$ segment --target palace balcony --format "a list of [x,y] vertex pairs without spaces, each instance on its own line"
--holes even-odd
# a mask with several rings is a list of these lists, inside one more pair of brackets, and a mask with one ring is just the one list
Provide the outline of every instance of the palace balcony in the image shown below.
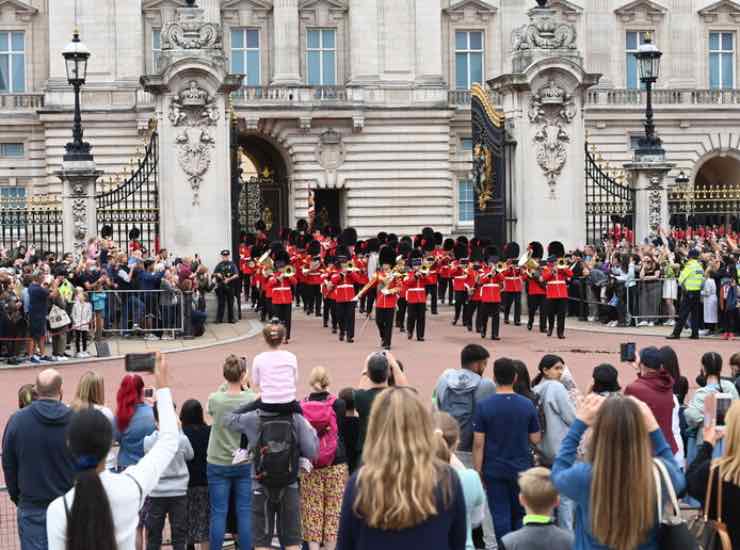
[[13,93],[11,94],[0,94],[0,112],[34,111],[44,107],[44,93]]
[[[740,108],[740,89],[717,90],[713,89],[658,89],[653,90],[652,100],[654,105],[662,107],[674,106],[683,108],[701,105],[704,108]],[[646,95],[643,90],[629,89],[590,89],[586,95],[586,108],[618,108],[631,107],[643,109],[646,102]]]

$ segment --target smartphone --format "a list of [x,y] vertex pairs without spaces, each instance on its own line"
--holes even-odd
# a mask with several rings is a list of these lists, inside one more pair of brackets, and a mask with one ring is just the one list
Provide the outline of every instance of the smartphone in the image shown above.
[[621,362],[636,362],[636,343],[631,342],[620,344],[620,358]]
[[148,399],[149,399],[153,398],[154,394],[154,388],[148,387],[144,389],[143,396]]
[[125,359],[125,368],[126,372],[154,372],[156,360],[156,353],[152,352],[150,353],[136,353],[126,354]]
[[716,397],[715,424],[718,430],[724,430],[725,426],[725,416],[732,403],[732,395],[728,393],[718,393]]

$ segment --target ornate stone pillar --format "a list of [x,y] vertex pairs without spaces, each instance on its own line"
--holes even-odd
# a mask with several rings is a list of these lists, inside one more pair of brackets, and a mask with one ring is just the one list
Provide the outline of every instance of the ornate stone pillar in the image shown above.
[[302,52],[299,37],[299,25],[298,0],[275,0],[273,9],[274,27],[273,47],[275,52],[274,62],[275,66],[272,85],[297,85],[301,83],[300,70],[300,56],[295,52]]
[[63,162],[62,169],[54,174],[61,179],[63,183],[62,203],[63,211],[63,232],[64,250],[79,254],[83,252],[89,239],[97,234],[96,203],[95,196],[96,182],[103,172],[96,169],[95,161],[87,161],[83,162]]
[[667,190],[663,182],[665,175],[673,169],[676,164],[664,161],[654,162],[637,160],[623,164],[628,175],[630,183],[635,192],[635,215],[634,226],[636,243],[641,244],[647,239],[651,239],[658,235],[661,228],[667,229],[669,223]]

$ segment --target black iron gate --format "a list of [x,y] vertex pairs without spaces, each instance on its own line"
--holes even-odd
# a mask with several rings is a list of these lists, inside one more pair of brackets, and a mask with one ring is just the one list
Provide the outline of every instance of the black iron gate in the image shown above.
[[587,242],[591,244],[598,244],[607,239],[614,231],[617,225],[632,230],[632,235],[634,228],[635,192],[629,185],[621,182],[605,170],[595,156],[595,148],[590,149],[586,142],[585,154],[586,220]]
[[507,161],[515,144],[507,141],[503,114],[497,112],[487,92],[478,84],[474,84],[471,89],[471,113],[473,148],[473,178],[475,205],[474,218],[475,235],[489,240],[494,244],[501,247],[512,238],[515,220],[512,215],[512,199],[507,200],[511,185],[511,179],[507,177],[507,171],[510,167]]
[[159,198],[158,133],[153,129],[146,147],[144,156],[140,159],[128,178],[117,187],[96,197],[96,201],[98,234],[109,233],[119,249],[127,250],[128,242],[133,237],[137,240],[149,251],[159,250],[160,229],[159,224]]
[[671,227],[685,228],[710,227],[716,226],[735,231],[740,231],[740,184],[730,185],[698,185],[691,187],[676,186],[668,192],[668,202]]
[[0,246],[17,252],[20,247],[27,249],[31,247],[35,249],[39,255],[52,253],[61,256],[64,250],[63,233],[63,211],[59,195],[34,196],[29,199],[18,197],[0,197]]

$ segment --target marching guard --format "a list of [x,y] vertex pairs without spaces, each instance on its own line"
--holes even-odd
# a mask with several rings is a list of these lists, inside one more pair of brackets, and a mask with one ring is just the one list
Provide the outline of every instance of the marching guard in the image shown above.
[[506,260],[506,269],[502,272],[503,286],[503,291],[502,298],[504,313],[504,324],[509,324],[509,320],[512,304],[514,307],[514,326],[520,326],[521,322],[521,295],[523,288],[523,282],[521,270],[515,262],[519,260],[520,248],[517,242],[509,242],[504,249],[504,256]]
[[553,241],[548,246],[548,265],[544,268],[542,276],[547,285],[546,290],[547,302],[548,336],[552,336],[555,323],[557,318],[557,336],[561,339],[565,338],[565,321],[568,309],[568,284],[574,275],[565,258],[565,250],[563,244],[558,241]]
[[355,307],[356,303],[354,299],[355,295],[354,289],[355,279],[355,272],[349,265],[350,254],[348,248],[343,245],[339,245],[336,250],[337,255],[336,260],[341,266],[341,270],[332,275],[332,285],[336,290],[335,305],[336,315],[339,326],[339,341],[345,341],[345,336],[347,343],[354,343],[355,323]]
[[498,261],[497,252],[495,247],[489,247],[486,251],[487,266],[481,270],[477,277],[478,281],[476,286],[480,287],[481,298],[479,308],[478,316],[480,320],[477,325],[483,339],[486,336],[489,317],[491,320],[491,340],[499,340],[500,318],[500,308],[502,299],[501,290],[501,286],[504,279],[503,274],[506,268],[505,263]]
[[411,340],[416,329],[416,339],[424,342],[426,313],[426,278],[428,275],[422,268],[423,264],[421,254],[419,251],[412,253],[411,260],[411,268],[404,281],[404,292],[407,304],[408,311],[407,330],[407,338]]
[[268,284],[271,288],[271,300],[273,312],[285,327],[285,339],[284,343],[288,344],[291,337],[292,316],[293,288],[296,284],[295,269],[290,262],[290,257],[286,251],[282,251],[278,253],[274,263],[276,270],[271,277]]
[[539,312],[539,324],[540,332],[544,334],[547,330],[546,323],[547,314],[545,310],[546,284],[542,277],[542,266],[540,265],[543,255],[543,247],[541,243],[534,241],[529,244],[527,257],[523,267],[526,279],[527,291],[528,313],[528,321],[527,328],[531,331],[534,324],[535,315]]
[[395,252],[387,245],[380,250],[378,261],[381,265],[381,269],[375,273],[365,287],[361,290],[356,299],[360,300],[368,294],[372,294],[374,290],[377,297],[375,303],[375,319],[381,342],[381,347],[390,351],[394,324],[394,316],[399,294],[403,288],[401,280],[403,276],[400,272],[393,270],[395,262]]

